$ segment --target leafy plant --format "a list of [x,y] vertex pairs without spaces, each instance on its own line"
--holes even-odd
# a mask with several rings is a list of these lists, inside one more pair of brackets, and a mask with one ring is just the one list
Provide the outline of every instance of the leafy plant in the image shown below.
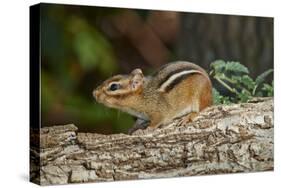
[[229,96],[225,96],[221,95],[219,91],[217,91],[214,87],[213,92],[213,98],[215,104],[227,104],[232,103],[245,102],[254,97],[262,97],[273,96],[273,80],[271,85],[265,82],[266,78],[273,72],[273,69],[270,69],[261,74],[254,79],[249,76],[249,72],[248,68],[238,62],[230,61],[231,62],[226,62],[222,60],[217,60],[211,63],[211,67],[210,76],[219,83],[222,87],[226,89],[230,94]]

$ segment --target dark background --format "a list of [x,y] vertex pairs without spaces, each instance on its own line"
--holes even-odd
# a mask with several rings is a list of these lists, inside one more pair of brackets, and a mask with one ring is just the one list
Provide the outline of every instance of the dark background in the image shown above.
[[249,68],[251,76],[255,77],[266,70],[273,67],[273,18],[242,16],[234,16],[210,14],[189,13],[166,11],[159,11],[81,6],[41,4],[41,58],[42,62],[41,69],[41,100],[42,126],[48,126],[73,123],[78,127],[79,131],[96,132],[107,134],[127,131],[134,121],[132,117],[119,111],[110,109],[96,103],[92,96],[92,90],[99,85],[102,81],[115,74],[122,73],[128,73],[135,68],[142,68],[145,73],[151,73],[158,67],[170,61],[183,60],[194,62],[207,70],[211,62],[218,59],[229,61],[238,61]]

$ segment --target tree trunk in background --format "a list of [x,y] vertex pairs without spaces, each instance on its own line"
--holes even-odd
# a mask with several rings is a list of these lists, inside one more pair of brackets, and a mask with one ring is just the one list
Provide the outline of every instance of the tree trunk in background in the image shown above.
[[236,16],[232,16],[209,14],[188,13],[181,16],[182,26],[178,39],[177,52],[180,59],[188,60],[197,63],[208,70],[210,62],[219,59],[230,61],[238,61],[248,67],[252,76],[256,76],[266,70],[273,67],[273,19],[271,18],[256,17]]
[[273,98],[263,98],[250,103],[215,106],[209,108],[200,113],[194,122],[179,126],[179,118],[166,127],[155,130],[140,130],[131,135],[119,134],[107,135],[88,133],[77,133],[77,128],[73,125],[48,127],[40,129],[40,143],[38,134],[31,134],[31,141],[37,140],[30,150],[31,154],[31,181],[44,185],[119,180],[185,176],[243,172],[248,172],[273,170],[274,159],[273,152]]

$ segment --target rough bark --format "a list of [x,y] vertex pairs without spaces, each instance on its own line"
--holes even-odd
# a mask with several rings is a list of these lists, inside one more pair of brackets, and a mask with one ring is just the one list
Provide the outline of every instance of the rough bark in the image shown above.
[[[133,135],[120,134],[106,135],[87,133],[79,133],[73,124],[40,129],[40,150],[35,143],[31,149],[31,181],[44,185],[53,184],[58,184],[136,179],[168,177],[201,175],[210,174],[246,172],[273,170],[273,98],[267,98],[246,103],[211,107],[203,111],[193,122],[179,126],[180,119],[174,121],[169,125],[163,128],[155,130],[139,130]],[[31,138],[39,138],[34,133]],[[39,163],[41,167],[33,165]]]

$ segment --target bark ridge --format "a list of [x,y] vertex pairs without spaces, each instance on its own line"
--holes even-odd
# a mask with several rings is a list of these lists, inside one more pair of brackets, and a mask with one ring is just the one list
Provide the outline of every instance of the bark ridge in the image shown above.
[[[87,133],[79,133],[74,124],[44,128],[39,131],[40,143],[32,145],[30,150],[31,154],[31,181],[43,185],[120,180],[201,175],[212,174],[246,172],[273,170],[274,159],[273,154],[273,98],[264,98],[241,104],[213,106],[201,112],[194,122],[179,126],[180,119],[174,121],[169,125],[163,128],[155,130],[139,130],[133,135],[120,134],[106,135]],[[31,140],[39,136],[31,133]]]

